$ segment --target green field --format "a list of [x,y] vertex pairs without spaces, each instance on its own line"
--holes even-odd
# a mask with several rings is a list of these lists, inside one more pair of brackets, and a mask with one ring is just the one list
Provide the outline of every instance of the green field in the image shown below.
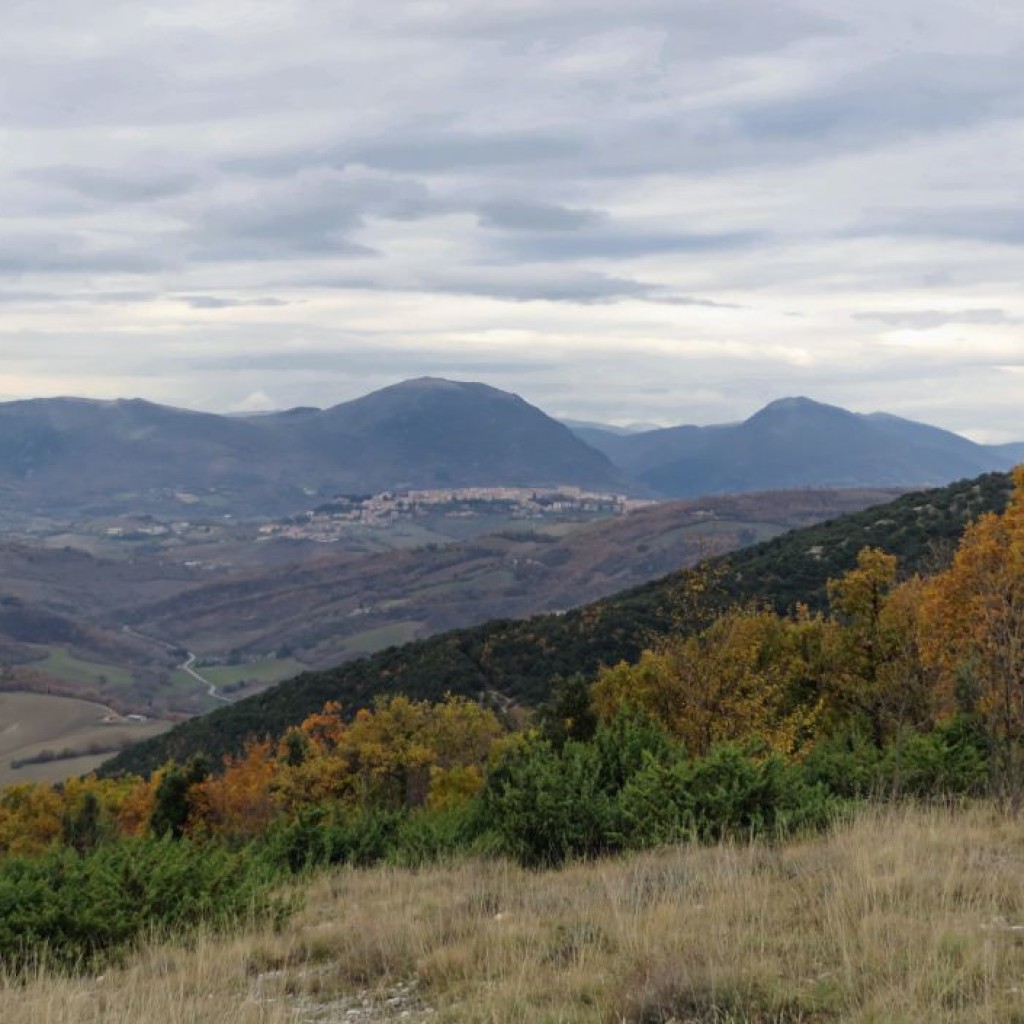
[[78,658],[63,647],[46,647],[41,649],[47,651],[47,656],[39,662],[34,662],[32,666],[56,678],[80,685],[88,685],[102,688],[113,687],[131,687],[134,681],[132,674],[127,670],[111,665],[88,661]]
[[231,685],[242,682],[247,683],[273,684],[297,675],[308,667],[293,659],[265,659],[238,665],[194,666],[195,671],[218,687]]
[[415,621],[401,621],[361,632],[347,638],[344,644],[346,651],[372,653],[389,647],[403,644],[415,639],[423,623]]
[[[194,671],[218,688],[243,686],[246,693],[229,693],[225,696],[235,698],[293,677],[310,667],[293,659],[267,659],[235,665],[220,665],[206,666],[199,664],[193,665]],[[204,709],[217,707],[221,702],[206,695],[206,686],[180,668],[171,673],[167,686],[170,691],[183,696],[191,696],[205,700]]]

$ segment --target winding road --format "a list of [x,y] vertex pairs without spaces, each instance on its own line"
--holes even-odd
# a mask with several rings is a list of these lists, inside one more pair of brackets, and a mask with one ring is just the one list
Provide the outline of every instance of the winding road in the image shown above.
[[[231,703],[231,699],[220,692],[215,684],[195,670],[194,665],[198,657],[192,652],[185,650],[186,660],[177,667],[206,687],[207,695],[214,700],[226,703]],[[148,642],[157,644],[172,651],[184,650],[180,646],[139,632],[126,625],[122,626],[124,632]]]

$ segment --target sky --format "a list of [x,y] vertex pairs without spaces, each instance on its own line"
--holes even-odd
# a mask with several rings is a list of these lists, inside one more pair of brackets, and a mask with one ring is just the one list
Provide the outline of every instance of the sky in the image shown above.
[[63,394],[144,399],[216,411],[332,405],[405,378],[427,375],[481,381],[515,392],[554,415],[615,423],[710,423],[741,419],[776,397],[801,394],[863,412],[886,410],[992,442],[1024,439],[1024,24],[1019,0],[430,0],[217,0],[9,0],[0,45],[0,400]]

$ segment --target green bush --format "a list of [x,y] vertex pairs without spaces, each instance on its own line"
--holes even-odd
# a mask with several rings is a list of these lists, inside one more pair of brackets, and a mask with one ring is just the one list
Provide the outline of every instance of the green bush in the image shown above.
[[389,861],[401,866],[416,867],[476,849],[482,826],[478,802],[468,802],[444,811],[420,811],[407,815],[397,829],[387,855]]
[[895,795],[909,795],[919,797],[979,796],[988,791],[991,777],[990,746],[982,721],[970,716],[960,716],[929,734],[910,733],[886,750],[882,763],[882,775],[888,791]]
[[367,867],[386,859],[393,849],[407,816],[406,812],[387,810],[368,810],[351,814],[332,809],[319,807],[303,810],[295,820],[272,830],[259,846],[261,859],[274,870],[295,873],[322,867],[344,864]]
[[599,785],[600,761],[597,748],[591,744],[567,742],[559,753],[544,739],[534,738],[506,758],[490,776],[483,798],[482,816],[484,827],[493,829],[504,851],[528,866],[550,866],[562,864],[568,857],[594,855],[605,851],[612,846],[614,814],[612,802]]
[[619,829],[624,847],[641,848],[680,840],[689,836],[692,819],[692,804],[688,789],[689,766],[681,755],[674,758],[659,757],[647,752],[639,769],[621,789],[617,803]]
[[733,746],[722,746],[712,751],[707,757],[692,763],[685,780],[692,834],[702,841],[716,841],[729,837],[752,838],[760,836],[780,837],[799,831],[824,828],[832,821],[838,809],[837,802],[824,786],[809,779],[801,766],[787,764],[778,756],[756,759]]
[[803,762],[804,775],[808,782],[821,784],[826,790],[837,797],[849,799],[861,799],[877,794],[883,786],[882,752],[860,733],[852,732],[830,738],[817,744]]
[[273,876],[252,854],[233,854],[220,847],[166,839],[133,839],[102,846],[82,857],[66,849],[31,858],[11,858],[0,862],[0,964],[13,972],[41,959],[60,969],[93,967],[117,955],[146,934],[176,934],[199,926],[219,930],[249,918],[279,915],[288,910],[284,901],[273,894]]

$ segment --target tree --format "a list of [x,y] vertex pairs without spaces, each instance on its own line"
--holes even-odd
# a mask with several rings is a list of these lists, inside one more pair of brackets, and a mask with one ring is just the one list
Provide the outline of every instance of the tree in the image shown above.
[[191,793],[191,806],[188,824],[190,832],[208,833],[223,839],[238,842],[249,840],[264,834],[278,815],[279,803],[274,787],[277,774],[275,751],[269,740],[248,742],[241,757],[226,757],[221,775],[207,777],[196,783]]
[[731,608],[697,634],[674,634],[664,639],[655,650],[644,652],[636,666],[622,663],[601,672],[593,688],[594,707],[603,721],[610,721],[622,707],[631,707],[652,716],[673,736],[682,740],[690,756],[703,757],[716,743],[757,739],[779,753],[792,754],[809,735],[820,704],[816,687],[806,685],[810,672],[805,656],[818,645],[810,642],[810,634],[821,630],[821,620],[802,614],[791,620],[760,608]]
[[169,835],[177,840],[184,835],[191,808],[191,789],[208,776],[208,768],[204,759],[194,756],[184,768],[171,761],[162,771],[154,792],[154,800],[150,826],[153,833],[158,836]]
[[60,797],[50,785],[24,783],[9,786],[0,791],[0,855],[7,853],[25,855],[37,854],[59,839],[62,833],[62,809]]
[[559,750],[569,739],[585,742],[592,739],[598,724],[598,717],[593,707],[589,680],[579,672],[566,678],[558,677],[553,681],[551,698],[538,709],[537,723],[543,735]]
[[867,547],[859,552],[856,567],[840,578],[828,581],[828,591],[833,627],[829,635],[825,692],[827,707],[833,726],[864,726],[878,749],[893,739],[901,737],[906,727],[925,727],[934,721],[935,680],[922,661],[919,646],[919,616],[923,586],[919,576],[897,585],[897,558],[879,549]]
[[1013,472],[1014,490],[1004,514],[985,514],[966,530],[950,568],[933,579],[926,588],[922,609],[922,645],[926,660],[940,672],[947,694],[972,688],[988,724],[996,758],[996,790],[1015,813],[1020,810],[1024,796],[1024,465]]

